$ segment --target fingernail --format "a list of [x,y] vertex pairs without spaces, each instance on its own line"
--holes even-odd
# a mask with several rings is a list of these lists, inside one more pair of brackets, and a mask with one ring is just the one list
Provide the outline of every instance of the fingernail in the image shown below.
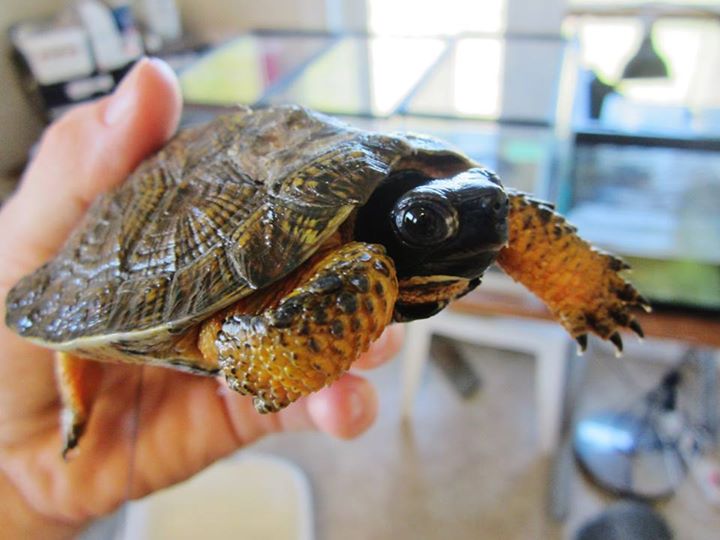
[[134,105],[136,98],[136,86],[137,74],[148,61],[147,59],[142,59],[128,72],[119,85],[112,94],[109,99],[104,112],[104,123],[109,126],[114,125],[121,121],[128,116]]
[[177,76],[174,71],[167,62],[159,58],[154,57],[150,57],[149,60],[153,66],[157,68],[166,79],[175,81],[177,80]]

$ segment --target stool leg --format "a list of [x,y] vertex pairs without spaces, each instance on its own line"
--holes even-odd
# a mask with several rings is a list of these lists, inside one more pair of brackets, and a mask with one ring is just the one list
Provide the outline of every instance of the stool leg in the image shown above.
[[418,320],[409,324],[406,332],[405,347],[403,354],[403,392],[401,413],[403,418],[408,419],[412,416],[415,401],[424,368],[428,360],[430,351],[430,345],[432,334],[428,320]]
[[545,454],[549,454],[557,448],[563,409],[566,372],[568,359],[568,341],[565,335],[556,334],[552,336],[549,332],[547,338],[537,350],[536,363],[536,397],[538,420],[538,434],[540,450]]

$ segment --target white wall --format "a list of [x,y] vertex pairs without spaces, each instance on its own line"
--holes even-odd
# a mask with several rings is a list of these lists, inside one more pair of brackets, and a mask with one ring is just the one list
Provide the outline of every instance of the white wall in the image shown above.
[[[10,59],[11,47],[6,37],[8,28],[16,22],[30,18],[50,16],[59,11],[67,4],[67,0],[3,0],[0,14],[0,175],[18,168],[25,162],[29,148],[37,139],[43,126],[20,89],[15,68]],[[224,37],[250,28],[279,28],[324,29],[326,24],[326,0],[266,0],[261,2],[256,0],[176,0],[182,15],[183,23],[187,29],[204,38]]]
[[326,28],[326,0],[175,0],[182,15],[184,28],[194,34],[207,39],[229,36],[242,30],[257,28],[297,29],[306,30],[322,30]]
[[24,163],[28,150],[36,139],[42,128],[40,120],[34,115],[28,102],[20,90],[15,68],[10,59],[11,47],[7,36],[8,28],[17,21],[32,17],[51,15],[65,4],[65,0],[28,0],[22,1],[4,1],[0,10],[0,174],[15,169]]

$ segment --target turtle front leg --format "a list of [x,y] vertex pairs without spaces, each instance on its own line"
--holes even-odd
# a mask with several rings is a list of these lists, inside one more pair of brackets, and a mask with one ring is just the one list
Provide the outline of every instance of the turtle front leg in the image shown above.
[[576,234],[576,229],[571,225],[548,204],[535,199],[524,193],[508,190],[510,205],[509,218],[509,244],[499,252],[497,262],[506,273],[525,286],[545,303],[553,314],[577,341],[582,351],[587,347],[587,334],[591,332],[614,343],[618,351],[622,352],[622,341],[618,329],[626,326],[642,337],[643,331],[631,312],[637,306],[649,311],[649,302],[619,273],[630,267],[621,259],[593,247]]
[[56,377],[61,400],[61,434],[63,441],[62,454],[65,458],[68,452],[76,447],[80,438],[83,433],[90,414],[91,406],[97,387],[102,376],[102,366],[96,362],[85,360],[64,352],[57,352],[56,357]]
[[348,370],[353,362],[378,337],[391,320],[398,289],[394,266],[381,246],[356,242],[345,245],[311,265],[301,279],[300,284],[271,307],[256,315],[230,313],[215,330],[211,322],[200,333],[215,332],[213,351],[208,350],[206,335],[201,335],[201,348],[204,354],[217,354],[218,364],[230,388],[241,393],[254,395],[255,408],[262,413],[278,411],[303,396],[330,384]]

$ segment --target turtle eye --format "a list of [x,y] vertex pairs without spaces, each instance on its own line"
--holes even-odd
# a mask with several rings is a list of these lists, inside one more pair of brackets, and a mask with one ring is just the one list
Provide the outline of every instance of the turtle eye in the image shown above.
[[458,224],[457,215],[453,207],[443,200],[421,199],[419,200],[409,200],[401,201],[395,212],[395,228],[404,242],[414,246],[434,246],[457,234]]

